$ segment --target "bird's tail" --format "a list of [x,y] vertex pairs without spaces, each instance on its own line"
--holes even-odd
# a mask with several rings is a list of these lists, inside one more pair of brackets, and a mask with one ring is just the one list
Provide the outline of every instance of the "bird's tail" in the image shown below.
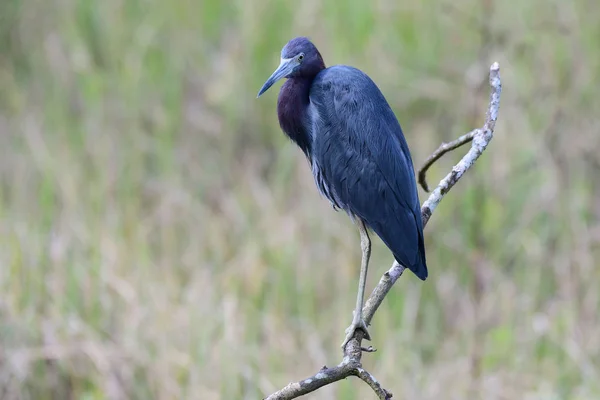
[[402,263],[399,259],[399,257],[395,257],[396,261],[407,268],[412,272],[420,279],[424,281],[425,281],[428,276],[428,271],[427,266],[425,262],[421,260],[413,265],[409,265],[407,266]]
[[415,263],[411,265],[405,265],[400,261],[399,257],[395,256],[396,260],[402,265],[403,265],[413,272],[419,279],[425,281],[428,276],[428,270],[426,260],[423,237],[420,235],[419,242],[419,250],[417,259]]
[[428,276],[428,271],[424,255],[421,256],[419,262],[412,266],[407,267],[418,277],[418,278],[424,281],[425,281]]
[[424,239],[422,231],[422,225],[420,228],[421,231],[419,237],[419,255],[417,264],[412,268],[410,268],[413,273],[422,280],[425,281],[428,276],[428,270],[426,260],[426,256],[424,243]]

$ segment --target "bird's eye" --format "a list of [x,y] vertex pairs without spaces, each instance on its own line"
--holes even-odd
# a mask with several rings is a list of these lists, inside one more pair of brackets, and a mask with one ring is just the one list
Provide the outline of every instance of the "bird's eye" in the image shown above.
[[304,57],[304,54],[302,54],[298,55],[298,58],[297,58],[299,62],[303,61]]

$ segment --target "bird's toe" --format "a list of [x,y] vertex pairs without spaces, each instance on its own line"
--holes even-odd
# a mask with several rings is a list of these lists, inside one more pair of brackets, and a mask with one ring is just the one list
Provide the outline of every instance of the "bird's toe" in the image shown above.
[[353,320],[352,324],[345,330],[346,336],[341,346],[343,350],[349,341],[353,338],[355,333],[357,329],[361,329],[364,333],[363,338],[367,340],[371,340],[370,334],[367,328],[367,325],[363,319],[359,319],[357,320]]

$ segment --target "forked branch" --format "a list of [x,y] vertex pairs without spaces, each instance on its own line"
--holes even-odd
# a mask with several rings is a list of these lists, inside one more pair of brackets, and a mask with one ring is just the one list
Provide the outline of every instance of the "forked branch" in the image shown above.
[[426,179],[426,173],[430,167],[446,153],[458,148],[463,145],[468,143],[472,141],[475,134],[478,130],[474,130],[452,141],[447,143],[442,143],[439,148],[426,159],[418,174],[418,182],[426,192],[429,192],[429,188]]
[[[490,68],[489,83],[491,87],[490,101],[483,127],[466,134],[454,141],[440,146],[426,161],[419,174],[419,183],[427,190],[425,176],[427,169],[447,152],[457,148],[467,143],[472,142],[471,148],[467,153],[440,182],[436,188],[423,204],[421,209],[423,224],[426,225],[435,209],[445,195],[475,162],[485,150],[492,139],[498,115],[502,86],[500,78],[498,63],[494,63]],[[344,349],[342,362],[337,366],[330,368],[324,367],[313,376],[290,384],[265,399],[268,400],[290,400],[314,391],[324,386],[346,378],[350,376],[356,376],[369,385],[380,399],[386,400],[391,398],[392,394],[383,388],[373,375],[363,368],[361,363],[362,351],[369,351],[360,347],[365,333],[361,330],[357,330]],[[392,266],[382,277],[370,296],[365,303],[363,310],[364,321],[369,324],[378,308],[391,288],[404,271],[404,267],[395,262]]]

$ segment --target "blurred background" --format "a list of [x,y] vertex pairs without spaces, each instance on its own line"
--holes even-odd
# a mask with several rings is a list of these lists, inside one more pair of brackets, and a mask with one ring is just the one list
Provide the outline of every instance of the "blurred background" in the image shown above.
[[[281,47],[293,36],[309,35],[329,64],[350,64],[367,72],[381,88],[402,123],[417,168],[437,146],[483,124],[489,94],[488,71],[492,61],[499,61],[504,88],[496,134],[486,153],[442,202],[425,231],[430,278],[422,284],[412,273],[401,277],[375,316],[371,332],[377,352],[364,357],[365,366],[399,399],[591,399],[600,397],[600,267],[600,97],[600,3],[595,0],[465,0],[302,2],[255,0],[1,0],[0,17],[0,399],[256,399],[341,359],[339,346],[353,315],[361,253],[358,232],[344,213],[336,213],[318,194],[305,158],[279,129],[275,108],[279,84],[257,101],[256,92],[278,64]],[[369,399],[375,396],[357,379],[349,379],[306,396],[313,399]],[[393,259],[383,244],[376,238],[367,288],[371,290]],[[465,153],[465,147],[444,158],[428,173],[433,187]]]

